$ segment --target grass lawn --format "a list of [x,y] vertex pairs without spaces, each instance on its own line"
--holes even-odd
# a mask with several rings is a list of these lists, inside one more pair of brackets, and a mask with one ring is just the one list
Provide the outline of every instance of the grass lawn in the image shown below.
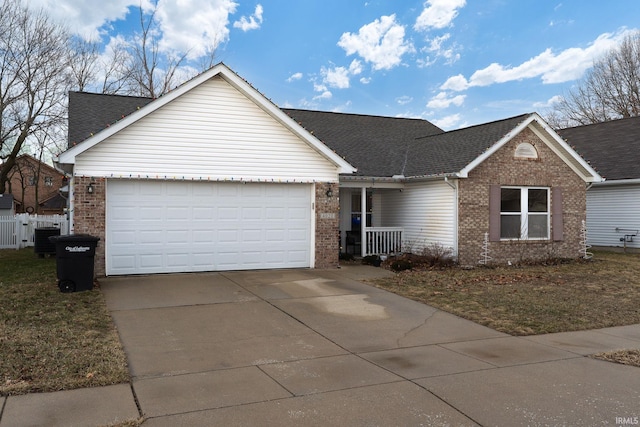
[[[629,254],[609,252],[596,252],[594,260],[569,262],[564,264],[543,266],[539,265],[467,269],[451,268],[403,271],[390,278],[373,281],[373,285],[417,301],[422,302],[499,331],[514,335],[527,335],[584,330],[640,323],[640,254]],[[613,353],[597,356],[606,359],[640,366],[640,357],[637,351]]]
[[6,395],[59,390],[115,384],[130,381],[125,356],[111,318],[106,308],[103,296],[99,289],[74,293],[61,293],[57,286],[55,258],[38,258],[30,248],[20,250],[0,250],[0,395]]

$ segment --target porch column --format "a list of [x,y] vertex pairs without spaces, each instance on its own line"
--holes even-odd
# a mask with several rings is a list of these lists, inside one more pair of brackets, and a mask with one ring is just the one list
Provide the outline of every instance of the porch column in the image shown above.
[[366,256],[366,252],[367,244],[366,240],[367,216],[367,190],[365,186],[361,190],[361,255],[362,257]]

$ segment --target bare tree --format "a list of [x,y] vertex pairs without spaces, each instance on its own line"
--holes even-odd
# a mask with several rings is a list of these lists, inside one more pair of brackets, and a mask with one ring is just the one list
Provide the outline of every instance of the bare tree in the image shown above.
[[127,82],[125,90],[127,94],[155,98],[167,92],[177,85],[176,73],[186,60],[187,54],[163,54],[160,50],[156,28],[155,10],[146,17],[140,6],[140,19],[141,31],[129,46],[130,60],[128,65]]
[[68,82],[68,34],[65,28],[55,24],[41,11],[35,12],[14,1],[0,2],[0,158],[3,162],[0,166],[0,194],[5,192],[8,175],[15,163],[16,158],[25,144],[35,133],[63,123],[65,114],[66,89]]
[[123,92],[130,73],[128,66],[130,59],[128,48],[124,40],[114,39],[106,47],[102,54],[100,43],[93,41],[88,41],[80,37],[75,37],[71,40],[68,54],[71,79],[70,89],[81,91],[95,91],[105,94],[115,94]]
[[70,41],[70,47],[68,51],[68,58],[70,73],[72,80],[71,84],[79,91],[86,91],[96,80],[98,72],[98,65],[100,54],[100,48],[98,43],[86,40],[80,37],[73,37]]
[[581,82],[564,96],[549,116],[549,122],[556,127],[565,127],[602,122],[620,118],[632,117],[640,115],[640,31],[626,37],[618,47],[610,51],[597,61]]

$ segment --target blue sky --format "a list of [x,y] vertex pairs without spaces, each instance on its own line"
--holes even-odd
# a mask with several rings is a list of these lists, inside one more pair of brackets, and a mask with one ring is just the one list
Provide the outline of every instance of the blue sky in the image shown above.
[[[626,33],[640,28],[640,1],[634,0],[367,0],[267,0],[246,2],[241,0],[141,0],[145,9],[156,5],[162,47],[168,51],[189,51],[194,65],[206,45],[216,45],[217,60],[225,63],[279,106],[352,113],[424,118],[448,130],[536,111],[544,114],[554,100],[578,82],[596,58],[617,45]],[[125,37],[139,28],[138,0],[104,0],[99,8],[87,0],[28,0],[31,6],[44,8],[74,31],[87,37],[98,37],[106,46],[114,37]]]

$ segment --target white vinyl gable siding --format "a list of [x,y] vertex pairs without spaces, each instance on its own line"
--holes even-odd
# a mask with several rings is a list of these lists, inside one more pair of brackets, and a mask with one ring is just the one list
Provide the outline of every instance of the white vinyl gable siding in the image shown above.
[[[594,186],[587,191],[587,239],[589,244],[593,246],[623,247],[625,243],[620,240],[626,234],[632,234],[625,230],[640,230],[640,184],[631,185],[610,185]],[[633,242],[627,242],[626,246],[632,248],[640,248],[640,235],[633,238]]]
[[403,227],[403,249],[417,251],[431,244],[438,243],[453,250],[454,255],[457,255],[456,228],[456,191],[443,181],[436,181],[432,182],[407,183],[402,191],[389,191],[381,192],[381,206],[382,222],[385,226],[394,227]]
[[259,181],[338,182],[337,167],[221,77],[215,77],[168,103],[77,156],[75,168],[75,175],[131,178]]

